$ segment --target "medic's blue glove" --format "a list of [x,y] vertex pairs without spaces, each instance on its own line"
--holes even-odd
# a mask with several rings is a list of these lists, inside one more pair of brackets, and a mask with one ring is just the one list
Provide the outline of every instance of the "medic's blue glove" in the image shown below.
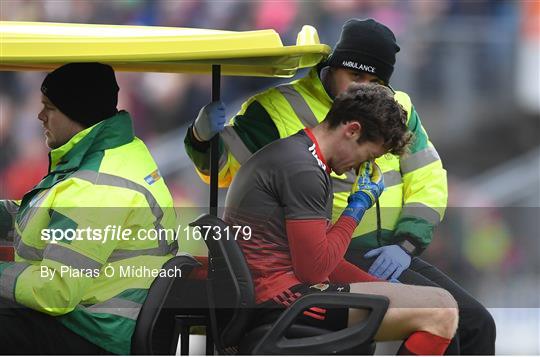
[[343,212],[342,215],[349,216],[359,222],[366,210],[367,210],[373,205],[384,190],[384,185],[382,172],[375,163],[367,162],[360,167],[356,182],[353,186],[353,190],[348,199],[348,205]]
[[383,280],[391,280],[389,281],[397,280],[404,270],[405,270],[410,266],[411,260],[411,256],[403,249],[398,245],[390,245],[371,250],[364,255],[364,258],[372,258],[378,255],[378,257],[371,266],[369,270],[369,273]]
[[226,120],[224,104],[220,101],[216,101],[208,104],[201,109],[193,125],[194,133],[196,138],[201,141],[209,141],[217,134],[223,130]]

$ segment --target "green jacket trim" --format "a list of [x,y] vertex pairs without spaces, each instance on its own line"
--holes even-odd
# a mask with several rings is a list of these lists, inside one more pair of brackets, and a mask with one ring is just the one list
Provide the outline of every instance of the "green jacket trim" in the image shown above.
[[[75,230],[78,226],[78,224],[70,218],[66,216],[55,210],[51,209],[52,213],[51,214],[51,219],[48,228],[52,230],[58,229],[59,230],[64,230],[71,229]],[[65,237],[60,241],[65,244],[70,244],[74,241]]]
[[395,233],[395,239],[394,239],[396,243],[401,241],[407,237],[413,238],[415,242],[419,244],[421,248],[426,248],[430,244],[435,225],[428,222],[420,218],[414,217],[401,217],[398,222],[396,226]]
[[95,172],[99,167],[99,163],[103,157],[103,151],[130,143],[134,138],[132,122],[128,112],[122,111],[112,117],[102,121],[76,134],[65,144],[49,153],[49,173],[45,178],[28,193],[24,197],[20,206],[20,211],[24,216],[24,212],[32,198],[39,192],[45,189],[50,188],[59,182],[67,178],[72,173],[83,165],[94,168]]
[[[66,315],[60,316],[57,318],[64,326],[91,342],[115,354],[122,355],[129,355],[131,351],[131,338],[135,329],[136,321],[114,315],[97,313],[95,314],[90,314],[80,307],[76,307],[74,311]],[[106,334],[103,325],[107,325]]]
[[[71,313],[64,315],[58,317],[59,321],[68,328],[93,343],[113,353],[121,355],[129,355],[131,351],[131,340],[136,324],[136,320],[131,319],[114,314],[102,313],[91,313],[85,306],[78,306]],[[128,289],[111,299],[121,299],[143,304],[148,293],[148,289]],[[106,330],[102,327],[106,325]]]
[[279,133],[269,114],[260,103],[254,100],[247,108],[244,114],[238,115],[233,119],[235,124],[233,127],[236,132],[250,151],[254,153],[268,144],[280,138]]
[[423,128],[418,114],[413,106],[411,110],[410,118],[408,124],[408,128],[414,134],[413,140],[409,148],[411,154],[418,152],[428,147],[428,138],[426,133]]
[[[51,152],[51,158],[56,159],[61,159],[61,162],[56,161],[51,163],[57,165],[54,171],[61,171],[75,169],[79,167],[82,160],[86,156],[96,152],[121,146],[131,142],[134,138],[134,133],[131,119],[128,113],[124,111],[121,111],[113,117],[102,121],[76,135],[67,143]],[[74,146],[71,142],[75,142]]]
[[116,297],[119,298],[142,304],[144,303],[148,294],[148,290],[146,289],[138,289],[132,288],[134,289],[128,289],[117,295]]

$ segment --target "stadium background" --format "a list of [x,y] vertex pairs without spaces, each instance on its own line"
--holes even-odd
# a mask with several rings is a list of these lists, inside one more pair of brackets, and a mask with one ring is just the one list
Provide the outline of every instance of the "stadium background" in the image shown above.
[[[0,0],[0,20],[146,25],[207,28],[239,31],[272,28],[279,32],[285,45],[293,45],[303,24],[316,27],[322,43],[334,46],[345,19],[374,17],[394,30],[401,48],[392,82],[393,87],[409,93],[431,138],[438,150],[448,171],[450,195],[447,213],[425,257],[453,277],[491,309],[498,326],[497,351],[501,354],[540,354],[540,104],[540,1],[510,0],[320,1],[270,0],[249,1],[53,0]],[[176,204],[187,221],[207,203],[208,189],[197,177],[183,149],[183,139],[186,127],[210,98],[210,76],[200,75],[141,73],[117,73],[121,89],[119,107],[129,110],[134,117],[136,133],[149,144],[174,195]],[[45,74],[37,72],[0,72],[0,198],[19,198],[45,174],[47,169],[46,153],[41,126],[37,119],[39,108],[39,87]],[[245,98],[265,88],[289,80],[278,79],[229,77],[222,80],[222,97],[231,116]],[[195,254],[204,254],[204,245],[182,242],[182,249]]]

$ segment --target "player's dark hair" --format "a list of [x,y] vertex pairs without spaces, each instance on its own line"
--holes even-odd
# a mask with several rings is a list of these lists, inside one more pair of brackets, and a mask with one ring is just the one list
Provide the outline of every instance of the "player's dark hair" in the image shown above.
[[383,138],[384,146],[390,153],[398,155],[406,151],[408,143],[411,141],[412,134],[406,126],[407,114],[400,104],[395,100],[390,90],[386,87],[382,85],[374,83],[352,83],[346,91],[337,96],[330,110],[325,119],[328,127],[332,129],[337,128],[340,124],[352,121],[356,121],[360,123],[362,127],[362,134],[358,142],[371,141],[376,142]]

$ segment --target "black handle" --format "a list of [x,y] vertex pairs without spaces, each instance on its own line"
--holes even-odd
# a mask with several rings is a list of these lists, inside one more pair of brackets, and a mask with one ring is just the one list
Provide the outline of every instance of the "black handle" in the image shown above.
[[[261,354],[311,354],[315,355],[324,354],[334,354],[340,351],[345,351],[372,341],[388,308],[389,302],[388,298],[384,296],[349,293],[317,293],[304,296],[299,299],[282,314],[253,350],[253,354],[257,355]],[[366,309],[370,310],[367,318],[359,324],[334,332],[318,336],[289,339],[285,337],[286,331],[300,314],[308,308],[321,305],[325,307],[344,307]]]
[[[218,187],[219,165],[219,133],[211,139],[210,154],[210,202],[209,213],[212,215],[217,217],[218,211],[217,212],[218,198]],[[212,101],[216,101],[220,100],[220,65],[212,65]]]

